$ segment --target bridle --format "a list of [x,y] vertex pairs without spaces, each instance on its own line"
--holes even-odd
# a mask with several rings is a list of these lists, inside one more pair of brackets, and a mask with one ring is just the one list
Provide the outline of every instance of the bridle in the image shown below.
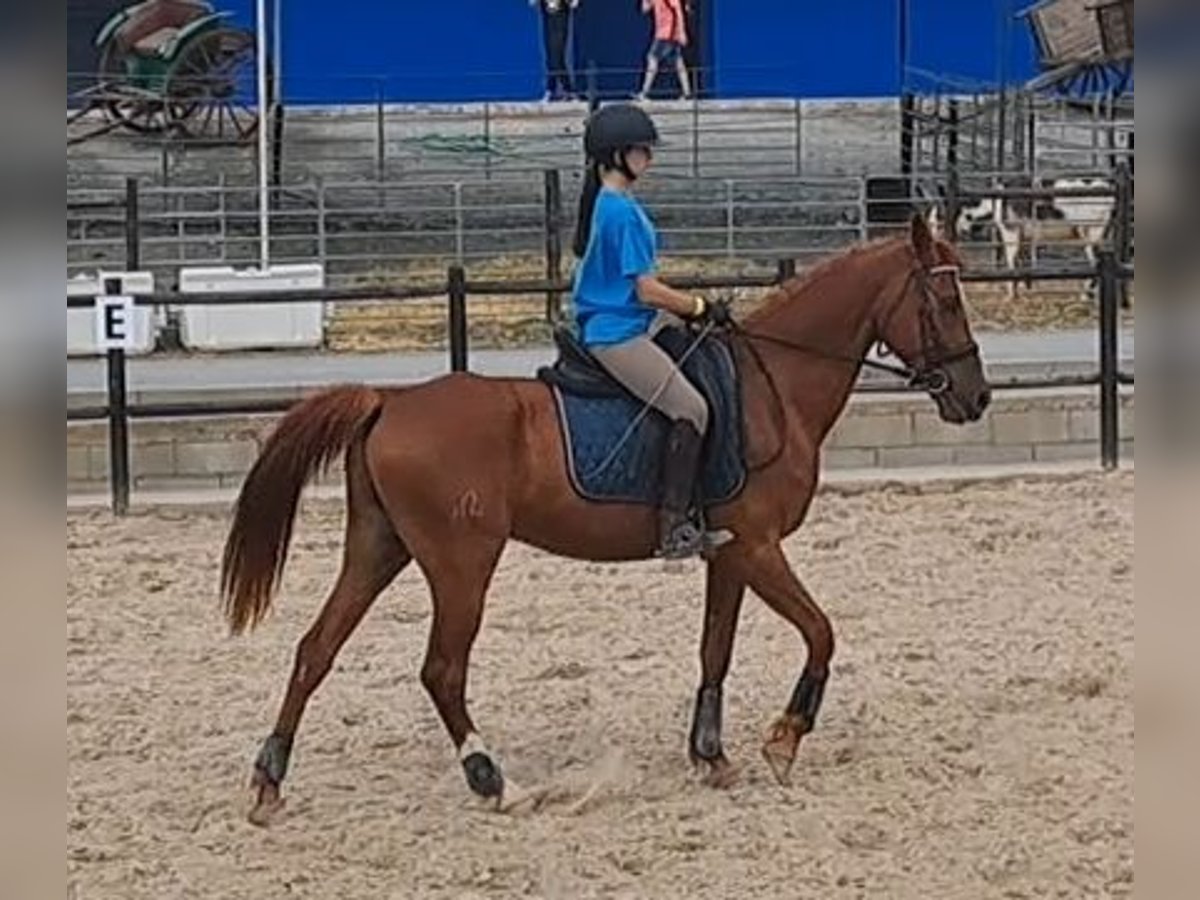
[[[929,283],[930,275],[953,274],[957,282],[960,272],[958,265],[947,264],[927,268],[919,265],[911,269],[896,299],[892,301],[876,328],[877,333],[882,334],[908,295],[910,287],[915,280],[922,294],[918,315],[921,348],[915,365],[891,364],[863,357],[834,353],[827,350],[765,333],[750,330],[739,324],[732,324],[733,331],[747,339],[746,343],[760,368],[767,374],[766,369],[753,346],[753,341],[761,341],[816,356],[890,373],[904,380],[908,387],[924,390],[933,396],[949,389],[949,378],[944,369],[947,365],[978,353],[978,345],[972,339],[957,347],[946,347],[934,323],[934,313],[938,300]],[[892,353],[879,341],[885,355]]]
[[[949,389],[949,379],[944,367],[963,359],[978,355],[979,349],[977,343],[971,339],[958,346],[950,347],[944,343],[934,321],[934,313],[939,300],[929,283],[930,276],[949,274],[953,276],[956,286],[960,284],[960,267],[951,263],[931,267],[915,266],[911,269],[897,300],[893,302],[876,328],[877,334],[882,334],[907,295],[911,283],[916,280],[921,296],[918,312],[918,321],[920,332],[920,352],[914,367],[899,367],[897,373],[907,380],[909,386],[924,389],[933,396]],[[961,297],[961,286],[956,293]],[[864,365],[873,362],[865,359]]]
[[[960,272],[958,265],[946,264],[927,268],[918,264],[911,269],[897,298],[891,302],[884,316],[876,325],[876,333],[882,334],[905,299],[915,279],[921,291],[919,321],[921,347],[918,358],[913,366],[892,364],[866,358],[841,354],[760,332],[752,331],[735,322],[729,322],[733,333],[743,338],[743,344],[770,387],[780,443],[766,461],[749,466],[753,472],[773,464],[783,452],[785,444],[783,433],[787,417],[777,384],[753,342],[760,341],[784,347],[798,352],[890,373],[903,379],[909,388],[923,390],[934,397],[949,390],[950,380],[944,368],[954,362],[978,354],[978,346],[973,339],[951,349],[943,343],[934,323],[934,313],[938,300],[929,283],[930,275],[953,274],[957,282]],[[878,343],[887,354],[891,352],[879,338]]]

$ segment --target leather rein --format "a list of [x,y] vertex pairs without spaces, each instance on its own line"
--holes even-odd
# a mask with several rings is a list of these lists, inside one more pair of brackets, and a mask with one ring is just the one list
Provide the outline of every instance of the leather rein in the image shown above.
[[781,456],[785,446],[783,432],[786,422],[786,414],[778,386],[753,342],[760,341],[818,357],[887,372],[903,379],[907,387],[919,389],[935,396],[949,389],[950,381],[944,367],[956,361],[978,354],[978,345],[972,340],[951,350],[943,345],[934,326],[933,312],[936,299],[928,283],[929,275],[953,273],[957,277],[960,270],[956,265],[941,265],[927,269],[919,265],[912,268],[896,300],[892,303],[877,330],[881,333],[902,304],[912,282],[916,280],[921,290],[919,317],[922,349],[919,363],[914,367],[836,353],[769,334],[750,330],[735,322],[730,323],[731,332],[743,338],[743,343],[770,387],[780,440],[779,445],[766,461],[750,467],[752,471],[760,470],[772,464]]

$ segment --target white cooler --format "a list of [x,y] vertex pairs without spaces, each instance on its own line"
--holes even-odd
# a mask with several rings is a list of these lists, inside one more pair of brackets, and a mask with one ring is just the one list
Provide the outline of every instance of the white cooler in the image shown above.
[[[180,336],[183,346],[197,350],[229,350],[321,347],[323,341],[324,303],[319,301],[309,302],[223,305],[189,305],[181,307]],[[281,290],[320,289],[324,287],[323,266],[315,263],[270,266],[266,271],[255,268],[238,270],[231,267],[198,267],[181,269],[179,275],[180,294],[227,293],[268,293]]]

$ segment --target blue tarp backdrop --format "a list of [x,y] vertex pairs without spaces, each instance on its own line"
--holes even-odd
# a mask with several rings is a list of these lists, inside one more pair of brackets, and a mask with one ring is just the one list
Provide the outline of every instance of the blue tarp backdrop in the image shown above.
[[[907,4],[909,23],[909,67],[986,83],[1025,81],[1034,74],[1032,43],[1025,22],[1014,19],[1024,0],[692,0],[696,62],[704,68],[704,94],[719,97],[851,97],[896,95],[901,87],[899,26],[901,3]],[[278,0],[282,3],[284,96],[288,104],[399,101],[527,100],[542,96],[544,88],[540,15],[526,0],[340,0]],[[599,68],[598,86],[604,94],[631,94],[638,83],[651,31],[649,18],[640,12],[640,0],[580,0],[570,55],[581,73],[592,62]],[[240,24],[253,28],[253,0],[215,0],[216,7],[232,11]]]

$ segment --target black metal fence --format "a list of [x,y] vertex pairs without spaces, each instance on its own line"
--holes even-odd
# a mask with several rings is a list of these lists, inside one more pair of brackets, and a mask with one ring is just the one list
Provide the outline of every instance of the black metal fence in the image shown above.
[[[435,284],[371,287],[334,290],[291,290],[258,295],[212,293],[203,295],[158,294],[135,297],[137,305],[212,305],[281,303],[315,301],[329,303],[446,297],[450,370],[465,371],[469,369],[468,317],[467,302],[469,294],[516,295],[543,293],[553,298],[570,290],[563,279],[470,281],[463,266],[449,267],[445,280]],[[1099,458],[1106,470],[1119,465],[1119,385],[1134,383],[1132,374],[1121,372],[1118,347],[1120,299],[1124,283],[1133,278],[1133,267],[1119,261],[1115,252],[1109,247],[1099,252],[1096,268],[1029,269],[1009,272],[969,272],[962,275],[965,282],[1085,280],[1095,278],[1098,284],[1099,312],[1099,355],[1097,371],[1086,375],[1033,380],[1021,379],[992,385],[996,389],[1033,388],[1091,385],[1098,387],[1100,412]],[[114,514],[123,515],[128,511],[131,481],[128,431],[130,420],[169,417],[195,417],[283,412],[295,401],[153,403],[129,404],[127,394],[125,353],[119,349],[107,350],[107,396],[104,406],[68,409],[67,421],[107,420],[109,430],[111,503]],[[795,260],[780,260],[775,275],[696,278],[670,280],[679,289],[704,290],[775,286],[795,273]],[[68,308],[90,307],[95,302],[89,297],[68,297]],[[858,390],[906,390],[901,383]]]

